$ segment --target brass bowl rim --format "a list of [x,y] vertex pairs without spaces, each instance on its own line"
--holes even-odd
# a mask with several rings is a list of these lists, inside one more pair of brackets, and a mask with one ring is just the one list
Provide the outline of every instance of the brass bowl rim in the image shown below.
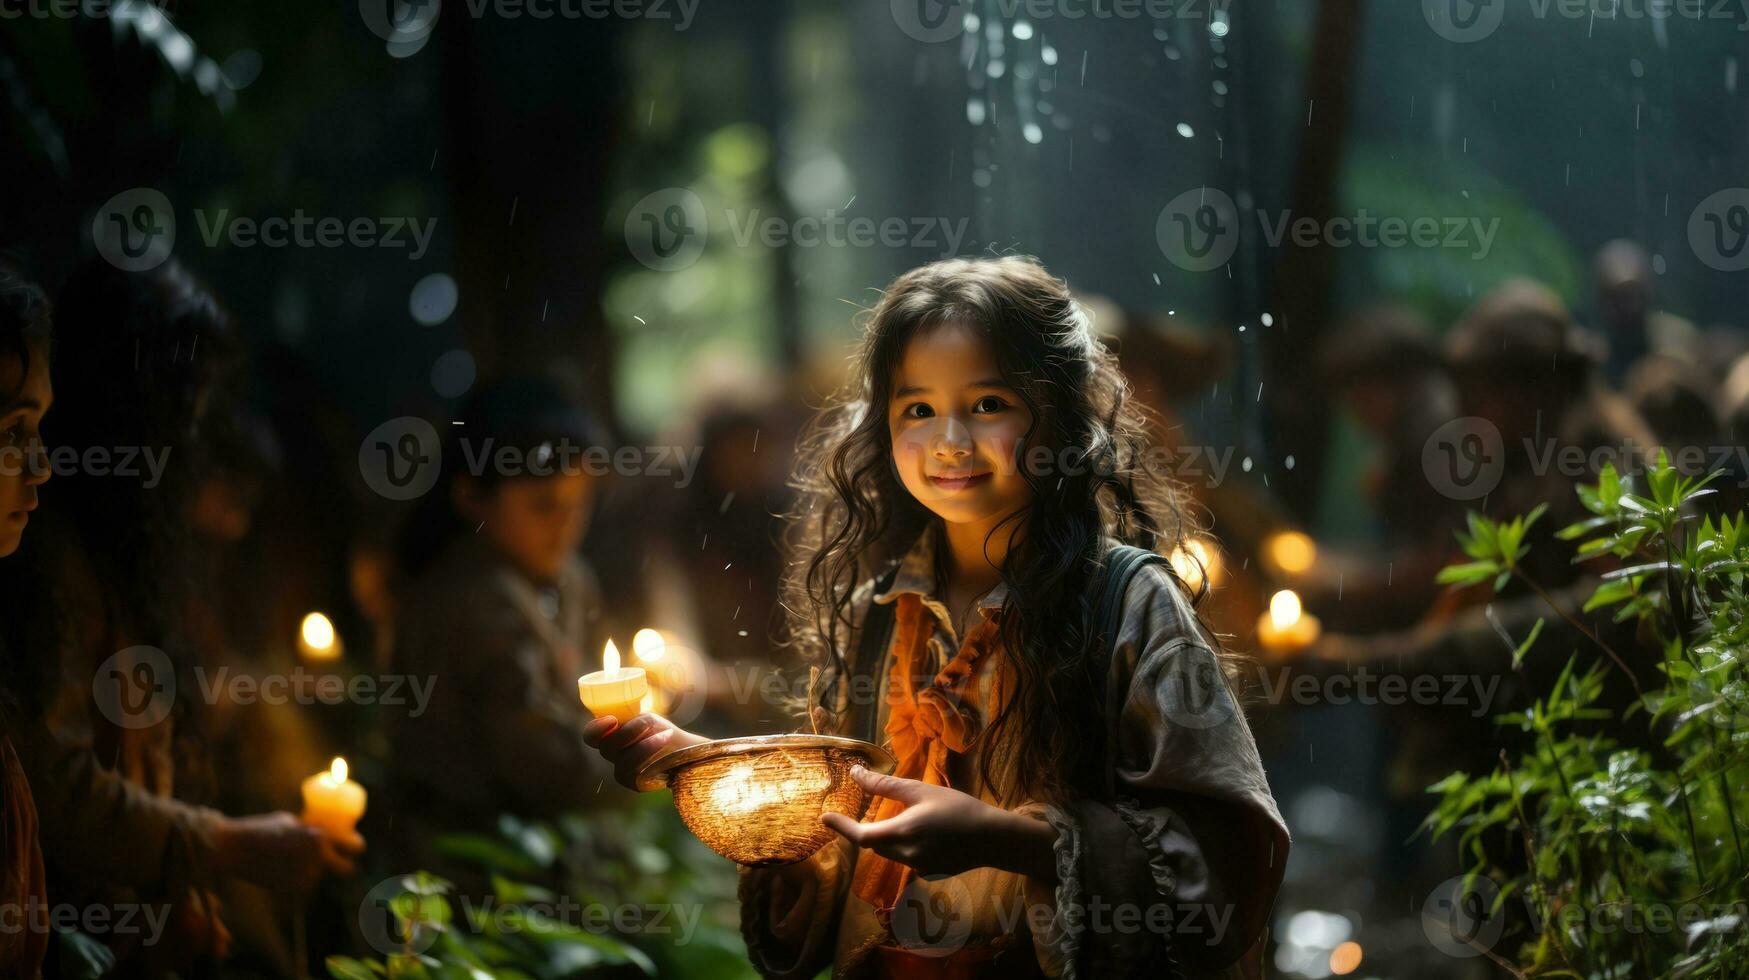
[[690,765],[729,756],[758,754],[779,750],[791,751],[832,749],[862,755],[866,769],[889,774],[896,765],[896,758],[884,748],[862,740],[837,736],[797,733],[738,737],[709,741],[660,755],[646,763],[634,779],[638,791],[652,791],[670,787],[672,779]]

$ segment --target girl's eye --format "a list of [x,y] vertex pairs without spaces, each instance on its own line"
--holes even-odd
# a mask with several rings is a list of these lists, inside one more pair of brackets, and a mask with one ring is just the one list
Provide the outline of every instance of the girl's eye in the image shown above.
[[15,446],[21,443],[23,436],[23,426],[21,421],[0,429],[0,445]]
[[933,411],[927,404],[921,403],[914,403],[904,409],[902,415],[909,418],[926,418],[933,416]]
[[1007,403],[1002,399],[996,396],[985,396],[977,401],[973,407],[974,412],[989,413],[998,412],[1007,407]]

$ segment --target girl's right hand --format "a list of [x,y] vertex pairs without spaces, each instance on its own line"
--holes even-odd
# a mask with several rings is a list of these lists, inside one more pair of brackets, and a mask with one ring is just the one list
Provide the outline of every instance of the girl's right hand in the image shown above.
[[703,737],[680,728],[660,715],[645,712],[621,724],[612,714],[594,718],[583,729],[584,742],[599,751],[603,757],[613,764],[616,781],[627,788],[635,789],[635,777],[646,763],[659,754],[708,741]]

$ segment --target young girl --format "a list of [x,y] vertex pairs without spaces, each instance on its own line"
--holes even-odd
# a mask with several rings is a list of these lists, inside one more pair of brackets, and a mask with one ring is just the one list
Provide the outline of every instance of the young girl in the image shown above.
[[[802,444],[787,596],[792,640],[813,665],[809,710],[816,729],[860,736],[871,731],[899,760],[892,776],[853,771],[873,799],[860,823],[833,813],[823,818],[842,838],[795,866],[742,871],[743,931],[756,967],[767,977],[808,977],[829,964],[840,977],[1257,976],[1263,930],[1287,858],[1288,840],[1243,716],[1223,679],[1218,643],[1201,627],[1182,582],[1157,563],[1130,578],[1111,637],[1093,637],[1095,590],[1116,544],[1170,553],[1185,521],[1175,490],[1145,465],[1141,418],[1126,401],[1127,385],[1064,285],[1029,257],[936,262],[898,278],[873,311],[861,351],[857,392],[822,414]],[[700,739],[650,715],[619,724],[600,718],[586,732],[626,779],[652,756]],[[871,677],[849,666],[875,605],[892,606],[890,640]]]

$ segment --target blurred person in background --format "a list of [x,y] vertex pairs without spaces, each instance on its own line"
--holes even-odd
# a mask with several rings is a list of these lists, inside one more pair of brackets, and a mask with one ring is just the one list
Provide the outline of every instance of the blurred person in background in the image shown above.
[[[1643,467],[1654,437],[1635,411],[1600,380],[1597,344],[1574,323],[1564,303],[1547,286],[1514,279],[1481,296],[1446,337],[1445,358],[1459,389],[1460,411],[1475,431],[1476,458],[1436,459],[1424,476],[1464,506],[1505,520],[1547,503],[1548,511],[1525,535],[1530,551],[1522,566],[1554,602],[1625,658],[1633,679],[1609,663],[1601,708],[1624,709],[1634,698],[1634,680],[1644,685],[1655,671],[1656,651],[1635,653],[1632,632],[1613,626],[1611,610],[1580,612],[1608,565],[1574,565],[1575,545],[1557,538],[1556,531],[1584,515],[1574,491],[1575,483],[1596,480],[1595,466],[1611,458],[1618,469]],[[1582,667],[1607,655],[1516,579],[1498,597],[1483,585],[1442,596],[1412,627],[1374,634],[1326,633],[1298,663],[1305,670],[1341,672],[1361,667],[1378,675],[1474,677],[1487,703],[1406,704],[1381,710],[1396,733],[1386,788],[1395,802],[1392,831],[1405,839],[1425,812],[1425,789],[1452,771],[1487,772],[1494,768],[1504,735],[1492,717],[1521,704],[1526,690],[1546,690],[1566,658],[1529,658],[1518,673],[1512,667],[1513,648],[1543,618],[1551,647],[1578,651]],[[1392,878],[1407,896],[1423,895],[1449,868],[1402,868]],[[1569,472],[1557,460],[1576,446],[1588,471]]]
[[1597,325],[1607,345],[1606,377],[1611,383],[1622,384],[1633,365],[1648,354],[1664,354],[1697,366],[1701,355],[1701,333],[1691,321],[1654,307],[1653,283],[1654,273],[1651,258],[1643,246],[1630,240],[1618,239],[1605,244],[1597,253],[1593,263]]
[[1316,563],[1290,581],[1332,629],[1364,632],[1409,626],[1441,595],[1434,577],[1456,548],[1452,532],[1463,525],[1462,508],[1432,485],[1424,471],[1426,449],[1435,432],[1458,417],[1458,393],[1430,324],[1415,309],[1383,304],[1355,314],[1324,340],[1315,359],[1319,375],[1337,400],[1374,441],[1378,451],[1363,478],[1364,492],[1374,511],[1377,528],[1375,547],[1341,551],[1320,547]]
[[[577,679],[598,666],[603,647],[599,583],[577,552],[591,521],[600,477],[589,473],[586,452],[612,452],[600,424],[551,378],[522,375],[478,389],[461,413],[442,455],[443,474],[403,530],[399,557],[407,583],[400,598],[393,671],[408,676],[415,693],[407,707],[390,709],[394,804],[380,812],[393,818],[396,868],[435,867],[453,874],[466,891],[478,876],[444,863],[431,848],[433,835],[456,832],[495,832],[500,813],[545,819],[595,803],[606,772],[581,738],[589,715],[579,700]],[[427,689],[428,703],[418,700],[419,687]]]
[[[7,559],[20,549],[31,514],[38,506],[40,488],[50,476],[40,428],[54,398],[50,379],[51,307],[44,291],[8,264],[0,263],[0,560]],[[47,884],[38,831],[38,813],[30,785],[13,746],[12,733],[28,708],[20,702],[20,695],[29,696],[29,685],[20,683],[35,674],[39,665],[13,634],[11,621],[0,619],[0,907],[26,911],[47,903]],[[25,919],[25,927],[0,930],[0,976],[32,978],[40,975],[50,936]],[[27,577],[0,574],[0,587],[10,594],[36,597],[43,584]],[[0,568],[9,573],[17,562],[5,560]]]
[[[66,469],[44,515],[36,572],[48,583],[45,602],[22,608],[11,595],[0,618],[19,624],[29,656],[43,658],[42,686],[28,695],[19,753],[36,796],[51,887],[73,905],[147,902],[173,908],[167,937],[154,945],[120,933],[105,937],[127,970],[148,974],[174,972],[229,952],[230,941],[212,890],[223,879],[238,877],[285,894],[308,888],[326,870],[349,872],[363,839],[329,839],[284,811],[239,819],[174,796],[181,790],[204,791],[195,692],[183,615],[194,572],[186,525],[188,495],[195,484],[203,422],[240,364],[230,321],[215,297],[174,260],[148,272],[127,273],[93,258],[78,266],[63,291],[56,323],[64,341],[54,367],[58,405],[47,435],[55,450],[80,463]],[[102,700],[100,664],[107,663],[120,706]],[[166,689],[187,692],[164,705],[154,697]]]
[[1731,448],[1722,465],[1727,473],[1712,485],[1720,490],[1722,499],[1716,511],[1734,516],[1740,510],[1749,511],[1749,354],[1745,354],[1731,365],[1721,386],[1717,405],[1722,445]]
[[1716,457],[1710,450],[1718,445],[1719,433],[1718,417],[1715,411],[1715,385],[1708,372],[1688,362],[1664,354],[1649,354],[1631,367],[1623,392],[1624,396],[1645,421],[1659,445],[1667,450],[1672,463],[1689,476],[1703,475],[1709,471]]

